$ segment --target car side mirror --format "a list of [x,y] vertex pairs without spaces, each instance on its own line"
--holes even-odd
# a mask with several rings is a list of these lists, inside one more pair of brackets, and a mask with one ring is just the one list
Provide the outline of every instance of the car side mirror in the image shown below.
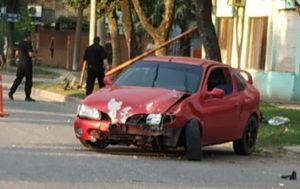
[[215,88],[211,91],[207,92],[206,97],[218,98],[222,98],[226,95],[225,94],[224,90],[217,88]]
[[107,86],[112,85],[113,84],[112,79],[110,76],[105,76],[103,80],[103,83]]

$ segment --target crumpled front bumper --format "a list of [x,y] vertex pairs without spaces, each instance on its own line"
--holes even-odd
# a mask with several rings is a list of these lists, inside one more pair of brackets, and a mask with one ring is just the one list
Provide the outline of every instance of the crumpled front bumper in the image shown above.
[[119,140],[118,139],[118,135],[120,139],[124,138],[125,135],[140,136],[156,136],[163,135],[164,131],[163,129],[154,129],[150,127],[143,127],[135,126],[120,124],[111,124],[110,122],[106,121],[90,120],[86,119],[82,119],[77,117],[74,122],[74,129],[76,137],[82,140],[87,140],[94,141],[98,139],[102,140],[100,139],[102,138],[100,137],[105,135],[105,139]]

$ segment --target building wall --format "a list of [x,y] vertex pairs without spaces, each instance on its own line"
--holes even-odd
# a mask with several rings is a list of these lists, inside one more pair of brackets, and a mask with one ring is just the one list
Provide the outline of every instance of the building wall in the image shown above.
[[[262,97],[266,97],[287,100],[300,100],[300,21],[300,17],[292,6],[287,8],[281,5],[279,9],[278,2],[283,3],[286,1],[280,0],[253,0],[247,1],[245,7],[233,7],[234,11],[233,17],[234,21],[234,27],[232,37],[232,46],[231,65],[234,67],[239,67],[243,69],[246,69],[252,73],[255,85],[260,91]],[[251,48],[258,52],[252,52],[254,58],[254,63],[249,64],[249,60],[253,61],[249,55]],[[261,67],[250,66],[252,65],[261,65],[256,62],[263,59],[265,64]],[[261,45],[264,34],[266,36],[265,45]],[[256,37],[250,37],[257,35],[258,32],[265,32],[263,35]],[[262,31],[260,25],[265,27],[266,31]],[[217,0],[217,2],[225,1],[227,0]],[[260,52],[258,48],[263,48]],[[260,59],[256,58],[261,55]]]
[[[44,31],[36,34],[36,35],[40,39],[36,40],[36,41],[38,45],[38,57],[40,58],[39,62],[40,64],[50,66],[63,68],[70,69],[72,64],[73,46],[74,48],[73,42],[74,44],[74,32],[68,32],[60,31],[62,32],[52,31]],[[80,57],[84,56],[82,55],[88,43],[88,34],[83,32],[82,37],[82,43],[80,53],[81,51]],[[54,47],[53,58],[51,58],[51,56],[50,47],[52,38],[54,41]]]
[[293,92],[295,75],[293,73],[283,72],[277,72],[271,71],[267,72],[261,71],[251,71],[254,80],[254,84],[259,90],[262,98],[269,98],[287,100],[293,100]]
[[[74,39],[75,31],[43,31],[36,33],[35,48],[38,53],[38,59],[36,63],[49,66],[70,69],[72,68],[73,55],[74,43]],[[88,45],[89,38],[88,33],[82,33],[81,39],[80,57],[82,61],[83,54]],[[127,49],[125,40],[124,36],[120,36],[120,43],[122,51],[121,52],[121,58],[122,62],[127,61]],[[54,46],[53,59],[51,57],[50,47],[52,38],[54,41]],[[110,43],[109,38],[107,41],[108,45]],[[109,51],[109,49],[106,50]]]
[[278,11],[276,16],[276,20],[274,20],[275,26],[276,24],[275,29],[277,41],[275,48],[278,49],[275,56],[276,62],[275,70],[277,71],[284,72],[295,72],[296,50],[297,40],[294,40],[298,37],[296,37],[298,28],[299,27],[296,23],[297,18],[299,17],[294,10],[286,10],[284,11]]
[[293,92],[293,100],[295,100],[300,101],[300,7],[298,7],[298,17],[296,21],[298,27],[297,32],[296,38],[295,41],[297,41],[296,52],[296,59],[295,77],[294,81],[295,81]]

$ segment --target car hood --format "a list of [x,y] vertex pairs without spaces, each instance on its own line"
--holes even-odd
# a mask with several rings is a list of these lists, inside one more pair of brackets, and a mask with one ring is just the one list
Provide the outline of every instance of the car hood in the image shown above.
[[108,114],[114,123],[118,121],[124,122],[130,116],[136,114],[159,113],[163,113],[167,111],[170,107],[182,97],[186,93],[173,90],[162,89],[158,88],[142,87],[120,86],[110,86],[101,89],[86,98],[81,102],[84,104],[93,107],[99,110]]

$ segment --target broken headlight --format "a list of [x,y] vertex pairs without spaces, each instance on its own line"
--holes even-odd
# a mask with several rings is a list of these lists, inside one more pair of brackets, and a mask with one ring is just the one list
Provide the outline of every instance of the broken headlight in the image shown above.
[[146,118],[146,124],[148,125],[157,126],[161,123],[162,117],[162,115],[160,114],[149,114]]

